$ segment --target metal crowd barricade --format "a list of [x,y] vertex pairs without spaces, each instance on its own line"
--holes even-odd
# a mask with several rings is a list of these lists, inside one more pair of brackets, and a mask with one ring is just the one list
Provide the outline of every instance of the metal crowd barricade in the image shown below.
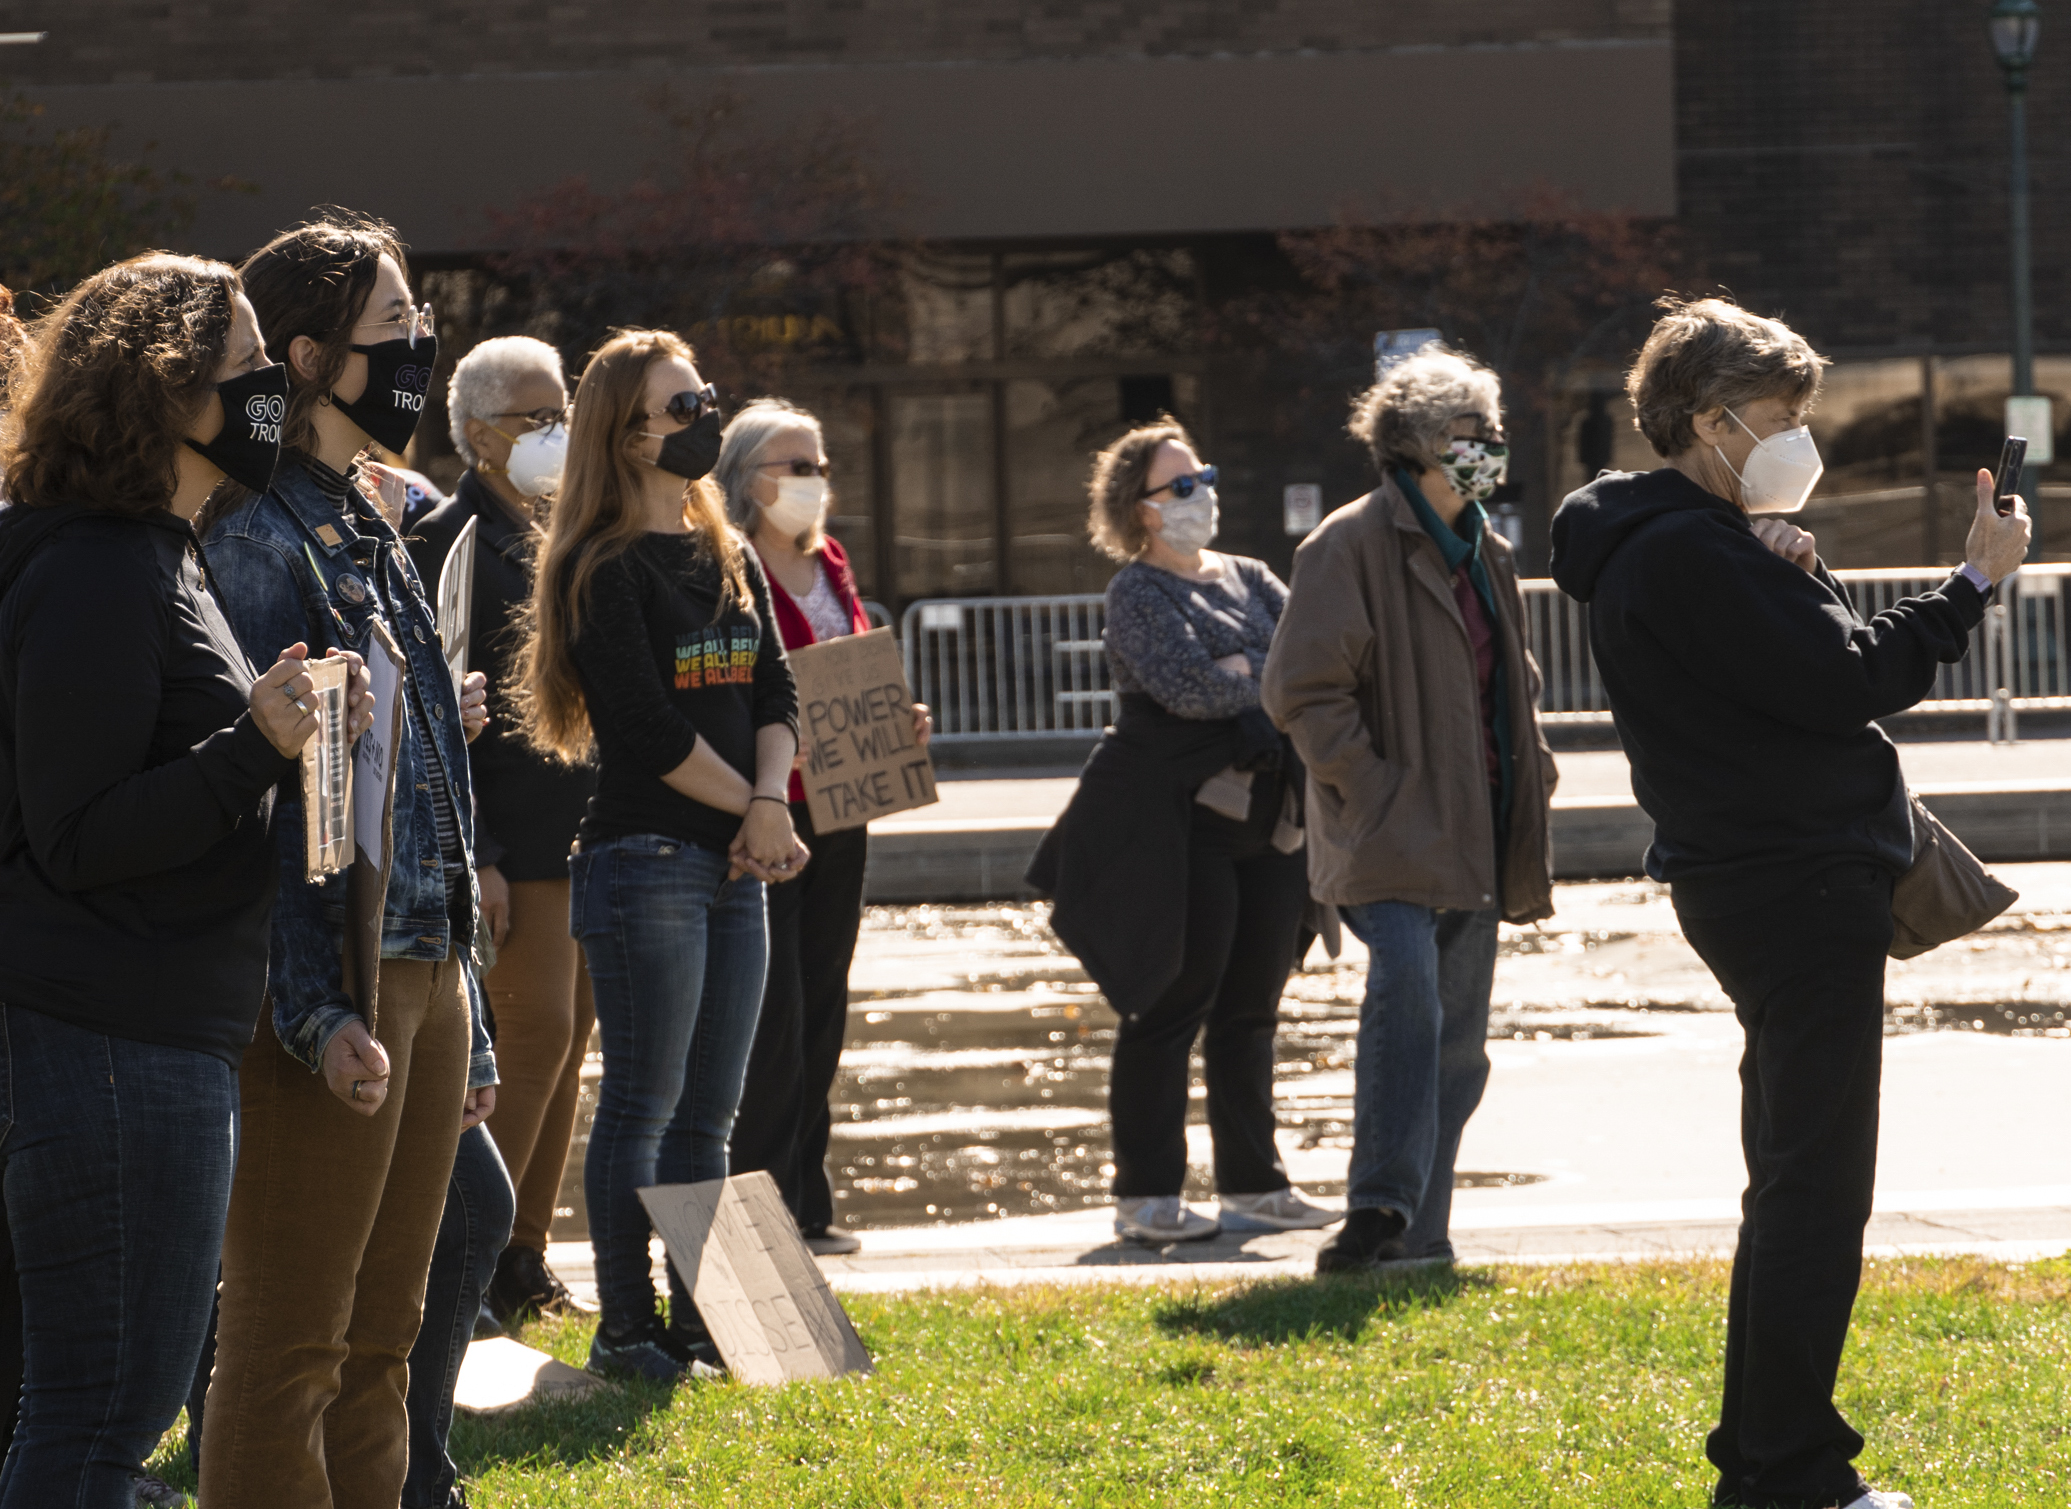
[[1097,594],[1045,597],[922,600],[911,604],[903,615],[900,638],[913,696],[933,709],[938,738],[953,740],[1034,738],[1079,733],[1096,734],[1110,722],[1116,706],[1108,678],[1103,639],[1104,598]]
[[[1099,732],[1116,710],[1102,643],[1103,598],[1087,596],[925,600],[907,607],[899,634],[914,695],[934,709],[939,738],[1010,739]],[[2071,625],[2067,625],[2065,587],[2071,564],[2028,565],[2001,587],[1997,604],[1963,660],[1942,668],[1921,710],[1988,714],[1990,737],[2011,739],[2019,712],[2071,708]],[[1543,578],[1521,581],[1528,644],[1543,673],[1542,718],[1553,723],[1608,724],[1610,707],[1589,646],[1587,609]],[[1940,585],[1948,570],[1922,567],[1836,571],[1864,618]]]

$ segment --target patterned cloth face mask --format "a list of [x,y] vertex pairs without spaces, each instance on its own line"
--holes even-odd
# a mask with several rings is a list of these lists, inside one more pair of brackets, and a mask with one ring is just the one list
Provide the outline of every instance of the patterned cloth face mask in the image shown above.
[[1509,447],[1503,442],[1473,438],[1455,438],[1449,441],[1442,456],[1439,469],[1462,498],[1474,502],[1485,502],[1507,478]]

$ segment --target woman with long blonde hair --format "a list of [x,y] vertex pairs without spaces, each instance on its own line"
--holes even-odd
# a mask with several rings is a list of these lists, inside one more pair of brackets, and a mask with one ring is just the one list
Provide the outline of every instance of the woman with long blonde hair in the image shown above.
[[786,791],[797,746],[796,695],[761,566],[728,524],[716,489],[705,479],[720,449],[716,396],[698,375],[690,347],[667,331],[621,331],[592,356],[577,389],[566,467],[536,578],[522,692],[532,739],[570,761],[594,752],[599,779],[571,861],[571,931],[583,944],[605,1056],[584,1174],[602,1317],[589,1365],[603,1375],[670,1379],[717,1356],[674,1269],[668,1324],[657,1316],[641,1187],[722,1178],[768,964],[764,884],[794,878],[810,856],[794,832]]

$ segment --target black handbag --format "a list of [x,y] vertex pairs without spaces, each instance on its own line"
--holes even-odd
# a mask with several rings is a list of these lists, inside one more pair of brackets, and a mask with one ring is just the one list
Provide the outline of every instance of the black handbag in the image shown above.
[[1924,806],[1917,796],[1908,790],[1914,837],[1914,863],[1894,884],[1891,907],[1895,933],[1887,954],[1896,959],[1910,959],[1982,928],[2018,900],[2018,893],[1990,874],[1972,852]]

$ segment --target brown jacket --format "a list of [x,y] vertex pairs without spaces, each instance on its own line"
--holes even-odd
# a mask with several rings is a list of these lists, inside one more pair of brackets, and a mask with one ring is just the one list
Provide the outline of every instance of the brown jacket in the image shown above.
[[1551,915],[1550,800],[1556,772],[1536,717],[1541,678],[1522,638],[1522,604],[1509,545],[1491,529],[1482,543],[1483,558],[1496,601],[1498,642],[1507,672],[1512,738],[1512,803],[1500,898],[1473,650],[1441,554],[1392,478],[1373,493],[1331,514],[1297,550],[1289,594],[1262,678],[1262,706],[1292,739],[1308,770],[1307,844],[1311,890],[1317,900],[1341,906],[1396,900],[1435,908],[1500,909],[1505,920],[1521,924]]

